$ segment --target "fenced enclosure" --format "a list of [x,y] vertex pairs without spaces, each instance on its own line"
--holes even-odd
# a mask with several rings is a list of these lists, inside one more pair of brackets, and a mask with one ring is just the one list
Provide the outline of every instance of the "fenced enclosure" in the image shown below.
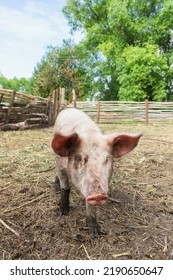
[[47,98],[43,98],[39,96],[35,96],[16,91],[4,89],[0,89],[0,129],[9,130],[14,129],[18,130],[19,129],[24,129],[32,127],[40,127],[48,125],[50,126],[54,124],[56,117],[58,113],[62,108],[66,107],[66,103],[64,99],[65,93],[65,89],[61,88],[55,91]]
[[121,123],[125,122],[129,123],[131,122],[146,123],[144,124],[153,123],[173,123],[173,102],[153,102],[146,99],[145,102],[120,101],[90,101],[78,102],[78,101],[74,103],[76,108],[83,110],[85,112],[93,119],[98,123]]
[[42,97],[34,96],[11,90],[0,89],[0,128],[5,130],[14,129],[24,129],[36,126],[44,126],[48,125],[50,126],[54,124],[57,114],[63,109],[73,107],[77,108],[85,112],[97,123],[111,123],[109,124],[118,123],[142,123],[147,125],[149,123],[162,123],[173,124],[173,102],[153,102],[146,100],[143,102],[121,101],[77,101],[75,98],[75,94],[73,94],[73,102],[69,104],[65,99],[65,89],[61,88],[54,91],[47,99]]
[[21,126],[33,125],[40,124],[44,124],[48,123],[48,117],[47,119],[48,111],[48,100],[40,97],[30,95],[15,91],[11,90],[7,90],[1,89],[0,92],[0,125],[9,124],[13,124],[20,123]]

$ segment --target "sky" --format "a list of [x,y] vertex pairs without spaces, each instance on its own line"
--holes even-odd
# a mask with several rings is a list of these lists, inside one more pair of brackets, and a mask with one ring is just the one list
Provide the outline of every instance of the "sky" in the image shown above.
[[[31,77],[35,66],[39,62],[46,51],[47,46],[60,46],[63,39],[71,38],[70,31],[67,20],[62,13],[62,7],[66,4],[67,0],[1,0],[0,3],[0,56],[0,73],[8,79],[16,77],[19,78],[23,77],[27,78]],[[80,40],[80,34],[76,34],[75,38],[76,42]]]

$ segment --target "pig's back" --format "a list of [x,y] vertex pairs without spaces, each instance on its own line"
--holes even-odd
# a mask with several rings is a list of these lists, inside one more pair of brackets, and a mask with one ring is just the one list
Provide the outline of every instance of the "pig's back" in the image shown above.
[[56,120],[54,129],[54,133],[58,133],[64,135],[69,135],[73,133],[78,133],[78,134],[98,132],[100,133],[100,130],[96,124],[91,120],[89,116],[88,116],[83,112],[77,109],[73,108],[69,109],[67,109],[60,112]]

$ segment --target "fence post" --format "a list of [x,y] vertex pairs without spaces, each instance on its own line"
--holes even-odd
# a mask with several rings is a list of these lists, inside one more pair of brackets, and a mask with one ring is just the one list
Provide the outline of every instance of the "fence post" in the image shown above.
[[148,113],[149,103],[147,98],[145,101],[145,124],[148,125]]
[[14,89],[11,94],[11,97],[10,98],[8,110],[5,121],[5,124],[9,123],[9,120],[12,108],[14,103],[16,92]]
[[73,98],[72,96],[73,100],[72,98],[73,107],[76,108],[76,94],[74,89],[72,90],[72,94]]
[[64,108],[65,104],[65,88],[61,88],[61,98],[60,102],[61,104],[61,108]]
[[53,108],[53,124],[55,122],[58,111],[58,102],[59,102],[58,98],[59,94],[58,95],[58,90],[55,90],[54,93],[53,98],[54,96],[53,103],[54,101]]
[[99,125],[100,117],[100,100],[98,100],[97,103],[97,112],[96,121]]
[[53,111],[53,106],[51,98],[51,96],[49,96],[48,99],[47,104],[47,108],[48,122],[49,126],[53,125],[53,117],[52,119]]
[[1,104],[3,97],[4,94],[2,92],[0,95],[0,104]]

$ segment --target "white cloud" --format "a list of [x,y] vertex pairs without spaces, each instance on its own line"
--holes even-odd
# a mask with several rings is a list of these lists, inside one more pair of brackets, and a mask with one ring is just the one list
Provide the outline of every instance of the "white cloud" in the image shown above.
[[[17,76],[17,77],[26,76],[26,77],[31,76],[32,72],[37,61],[39,61],[44,53],[47,45],[57,45],[61,44],[62,40],[69,37],[69,28],[62,14],[58,9],[58,1],[46,1],[23,1],[23,6],[19,6],[17,7],[5,5],[0,4],[0,35],[1,39],[0,50],[0,70],[6,78]],[[60,1],[62,7],[65,1]]]
[[[9,35],[18,39],[31,40],[35,39],[44,41],[50,38],[55,38],[59,32],[59,29],[64,32],[64,36],[68,34],[69,30],[62,15],[55,11],[56,12],[50,14],[49,10],[45,8],[48,7],[42,5],[42,9],[38,9],[37,5],[32,5],[32,9],[24,8],[24,10],[17,10],[10,8],[0,6],[0,16],[1,22],[0,27],[0,31],[3,36],[7,36]],[[59,35],[61,36],[61,32]]]

